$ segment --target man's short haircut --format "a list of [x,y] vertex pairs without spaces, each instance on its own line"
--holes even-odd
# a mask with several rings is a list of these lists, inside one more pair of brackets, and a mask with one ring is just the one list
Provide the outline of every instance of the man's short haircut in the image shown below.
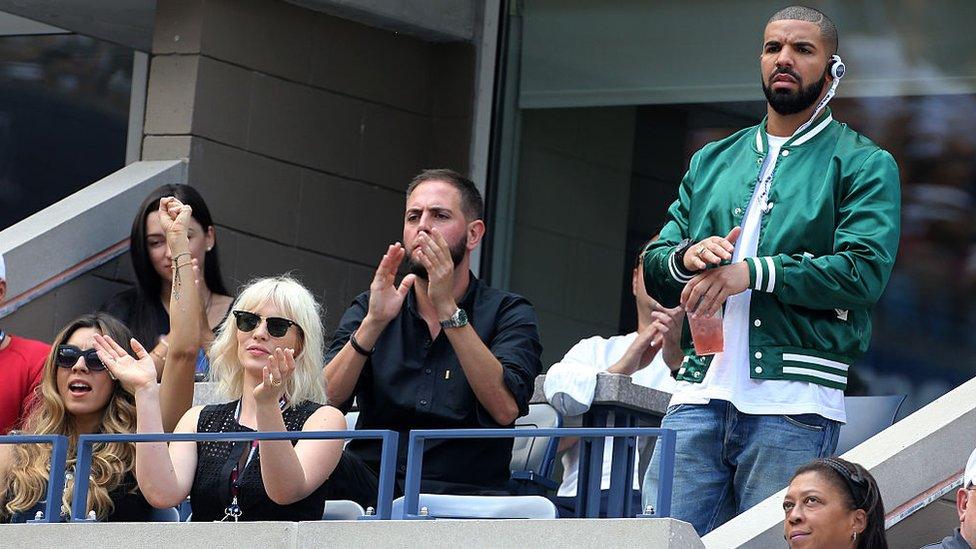
[[637,254],[635,255],[633,269],[637,269],[643,262],[644,256],[646,252],[648,247],[653,243],[659,239],[661,233],[657,233],[639,247]]
[[821,35],[825,42],[829,50],[830,55],[837,54],[839,43],[838,30],[830,18],[820,11],[816,9],[804,6],[789,6],[778,11],[771,16],[766,24],[776,21],[785,20],[796,20],[810,22],[817,24],[821,31]]
[[440,169],[426,169],[413,178],[406,191],[406,197],[410,196],[417,186],[428,181],[443,181],[455,187],[460,194],[462,211],[468,222],[483,218],[484,202],[479,191],[473,182],[452,169],[438,168]]

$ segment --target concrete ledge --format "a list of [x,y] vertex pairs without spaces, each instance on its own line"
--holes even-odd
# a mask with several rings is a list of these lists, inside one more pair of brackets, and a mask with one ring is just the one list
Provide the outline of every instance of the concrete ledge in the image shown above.
[[470,0],[401,0],[397,2],[390,2],[386,0],[286,0],[290,3],[362,23],[366,25],[409,34],[430,41],[473,41],[476,11],[475,1]]
[[8,300],[0,311],[0,319],[35,298],[59,286],[127,250],[132,217],[137,207],[151,190],[165,183],[185,183],[187,178],[186,162],[177,160],[133,163],[0,232],[0,253],[4,256],[7,270]]
[[496,520],[366,521],[219,523],[170,523],[32,524],[3,526],[4,545],[11,547],[61,547],[66,541],[73,546],[129,549],[139,547],[157,547],[162,539],[172,547],[211,549],[219,547],[309,547],[322,546],[377,549],[419,546],[430,547],[484,547],[521,549],[534,546],[561,547],[628,547],[636,544],[645,547],[687,549],[704,547],[690,524],[670,519],[562,519],[558,520]]
[[[963,469],[976,440],[976,379],[973,379],[844,454],[844,459],[861,464],[872,473],[879,485],[887,514],[909,502]],[[704,544],[710,548],[738,547],[745,545],[751,548],[783,548],[783,518],[782,502],[785,493],[784,489],[704,537]],[[940,539],[949,532],[943,531],[929,538],[931,542]]]
[[210,549],[226,547],[252,547],[281,548],[296,547],[296,535],[300,523],[284,522],[214,523],[85,523],[63,524],[12,524],[3,526],[4,547],[98,547],[104,549],[156,548],[165,540],[164,546],[185,549]]

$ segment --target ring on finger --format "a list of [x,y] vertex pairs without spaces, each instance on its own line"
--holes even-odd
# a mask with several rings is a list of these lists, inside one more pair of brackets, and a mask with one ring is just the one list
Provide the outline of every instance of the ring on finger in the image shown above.
[[273,376],[271,376],[271,385],[275,387],[277,387],[281,386],[282,382],[280,379],[276,378]]
[[706,251],[706,247],[704,245],[700,245],[695,254],[695,255],[699,257]]

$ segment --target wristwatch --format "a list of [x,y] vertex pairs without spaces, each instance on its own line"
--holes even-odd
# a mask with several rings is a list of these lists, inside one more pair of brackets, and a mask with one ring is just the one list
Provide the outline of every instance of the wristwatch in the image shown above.
[[449,319],[441,321],[440,324],[442,328],[458,328],[468,325],[468,320],[467,315],[463,309],[458,308],[455,312]]

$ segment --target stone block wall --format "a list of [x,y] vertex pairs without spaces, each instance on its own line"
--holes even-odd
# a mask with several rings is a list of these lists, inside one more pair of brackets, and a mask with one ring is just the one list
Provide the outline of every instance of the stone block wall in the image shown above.
[[223,272],[232,288],[256,276],[290,271],[310,286],[327,308],[326,327],[331,330],[352,298],[368,286],[372,273],[387,244],[400,239],[405,188],[412,176],[425,167],[448,167],[468,172],[474,81],[475,49],[468,43],[434,43],[367,26],[275,0],[162,0],[158,1],[145,124],[143,159],[189,158],[189,182],[203,193],[217,222]]

